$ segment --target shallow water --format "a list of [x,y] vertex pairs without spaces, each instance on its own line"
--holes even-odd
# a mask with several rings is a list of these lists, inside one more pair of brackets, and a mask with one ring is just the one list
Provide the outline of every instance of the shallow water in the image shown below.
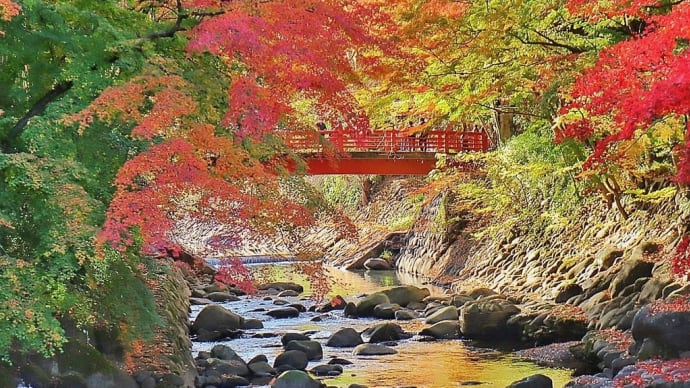
[[[327,362],[331,357],[337,356],[353,361],[353,365],[344,366],[344,372],[340,377],[323,380],[329,386],[346,387],[354,382],[372,387],[419,387],[434,388],[457,387],[465,384],[483,387],[503,387],[519,379],[539,373],[549,376],[554,382],[555,387],[563,386],[570,378],[571,370],[541,367],[529,362],[522,361],[508,353],[489,349],[470,346],[466,341],[456,340],[429,342],[418,342],[413,339],[400,341],[395,355],[370,357],[353,356],[350,349],[324,347],[324,360],[309,363],[308,369]],[[282,350],[279,336],[267,338],[251,338],[258,333],[311,332],[309,337],[323,343],[334,332],[345,327],[351,327],[359,331],[385,321],[376,319],[354,319],[344,318],[341,310],[325,314],[307,312],[294,319],[274,319],[255,309],[269,309],[277,307],[272,302],[251,298],[244,298],[240,301],[225,303],[225,307],[247,318],[257,318],[263,321],[265,328],[258,330],[249,330],[241,338],[221,342],[231,347],[247,361],[260,353],[266,355],[271,363]],[[359,295],[402,284],[411,284],[430,288],[432,295],[443,295],[443,289],[425,284],[423,280],[391,271],[354,272],[328,268],[332,289],[331,295],[339,294],[349,301]],[[296,298],[283,298],[293,302],[297,302],[309,307],[313,302],[303,299],[311,292],[304,277],[291,274],[288,265],[275,266],[277,280],[295,281],[306,286],[304,295]],[[415,333],[426,327],[422,320],[397,322],[406,332]],[[195,343],[192,351],[209,350],[217,343]],[[202,306],[192,306],[192,319],[198,314]],[[317,315],[324,319],[317,323],[309,320]]]

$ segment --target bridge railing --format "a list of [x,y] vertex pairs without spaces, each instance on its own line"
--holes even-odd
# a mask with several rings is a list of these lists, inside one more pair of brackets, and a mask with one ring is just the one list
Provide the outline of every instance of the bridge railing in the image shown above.
[[326,131],[318,131],[285,131],[283,135],[289,147],[299,153],[321,153],[328,150],[347,153],[360,152],[405,153],[419,152],[432,153],[453,153],[477,151],[482,152],[487,151],[490,147],[488,136],[485,132],[453,131],[430,131],[423,134],[408,135],[400,131],[390,130],[365,133],[332,130]]

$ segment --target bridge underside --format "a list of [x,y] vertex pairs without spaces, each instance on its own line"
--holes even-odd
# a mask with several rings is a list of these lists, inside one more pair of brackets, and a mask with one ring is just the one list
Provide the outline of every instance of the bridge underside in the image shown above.
[[308,175],[350,174],[355,175],[367,174],[378,175],[425,175],[435,168],[436,160],[433,154],[424,153],[406,154],[404,157],[387,154],[367,153],[352,153],[350,158],[326,158],[315,156],[309,156],[305,157]]

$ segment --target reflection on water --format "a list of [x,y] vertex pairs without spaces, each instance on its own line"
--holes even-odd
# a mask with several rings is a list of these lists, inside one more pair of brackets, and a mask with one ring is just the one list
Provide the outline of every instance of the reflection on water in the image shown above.
[[[543,368],[531,363],[521,361],[508,354],[489,349],[474,348],[459,340],[428,342],[418,342],[413,339],[400,342],[396,348],[399,353],[388,356],[366,357],[353,356],[350,349],[324,347],[324,360],[310,363],[309,368],[327,362],[330,357],[343,357],[355,363],[345,367],[345,372],[338,378],[323,380],[329,386],[346,387],[350,384],[356,383],[374,387],[392,387],[409,386],[433,388],[457,387],[463,383],[481,383],[480,387],[503,387],[519,379],[538,373],[549,376],[554,382],[554,387],[563,386],[570,378],[570,370]],[[251,338],[253,334],[260,333],[311,332],[310,336],[323,344],[332,333],[344,327],[351,327],[359,331],[383,321],[370,319],[346,319],[339,310],[328,314],[304,313],[294,319],[272,319],[256,309],[269,309],[275,307],[270,300],[242,299],[241,301],[226,303],[226,307],[248,318],[258,318],[264,322],[264,329],[246,332],[243,338],[223,342],[231,347],[246,360],[258,354],[265,354],[271,363],[281,350],[279,337],[261,338]],[[328,267],[328,273],[332,286],[331,296],[338,294],[352,301],[359,295],[402,284],[411,284],[428,287],[433,295],[444,295],[443,289],[425,284],[424,280],[392,271],[376,271],[352,272]],[[270,268],[277,280],[295,281],[305,286],[305,294],[310,293],[305,276],[295,275],[286,265],[274,266]],[[406,332],[416,333],[426,326],[422,320],[398,322]],[[210,350],[216,343],[195,343],[193,351]],[[285,298],[293,302],[299,302],[308,306],[311,302],[297,298]],[[192,318],[198,314],[199,306],[193,306]],[[323,320],[319,322],[309,321],[318,314]]]

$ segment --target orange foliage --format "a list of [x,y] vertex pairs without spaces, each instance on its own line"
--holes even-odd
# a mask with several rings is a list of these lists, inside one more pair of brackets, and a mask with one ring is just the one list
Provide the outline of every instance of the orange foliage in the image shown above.
[[14,17],[18,15],[21,11],[21,6],[17,4],[10,0],[0,0],[0,20],[6,21],[10,21]]
[[[65,119],[66,124],[78,123],[81,132],[93,122],[94,118],[107,122],[111,122],[117,118],[137,123],[139,124],[132,130],[132,136],[147,139],[174,131],[174,124],[183,117],[195,112],[197,107],[196,103],[182,91],[189,86],[183,79],[177,76],[140,76],[122,85],[108,88],[100,95],[84,110]],[[146,111],[142,108],[147,104],[151,104],[151,108]]]

